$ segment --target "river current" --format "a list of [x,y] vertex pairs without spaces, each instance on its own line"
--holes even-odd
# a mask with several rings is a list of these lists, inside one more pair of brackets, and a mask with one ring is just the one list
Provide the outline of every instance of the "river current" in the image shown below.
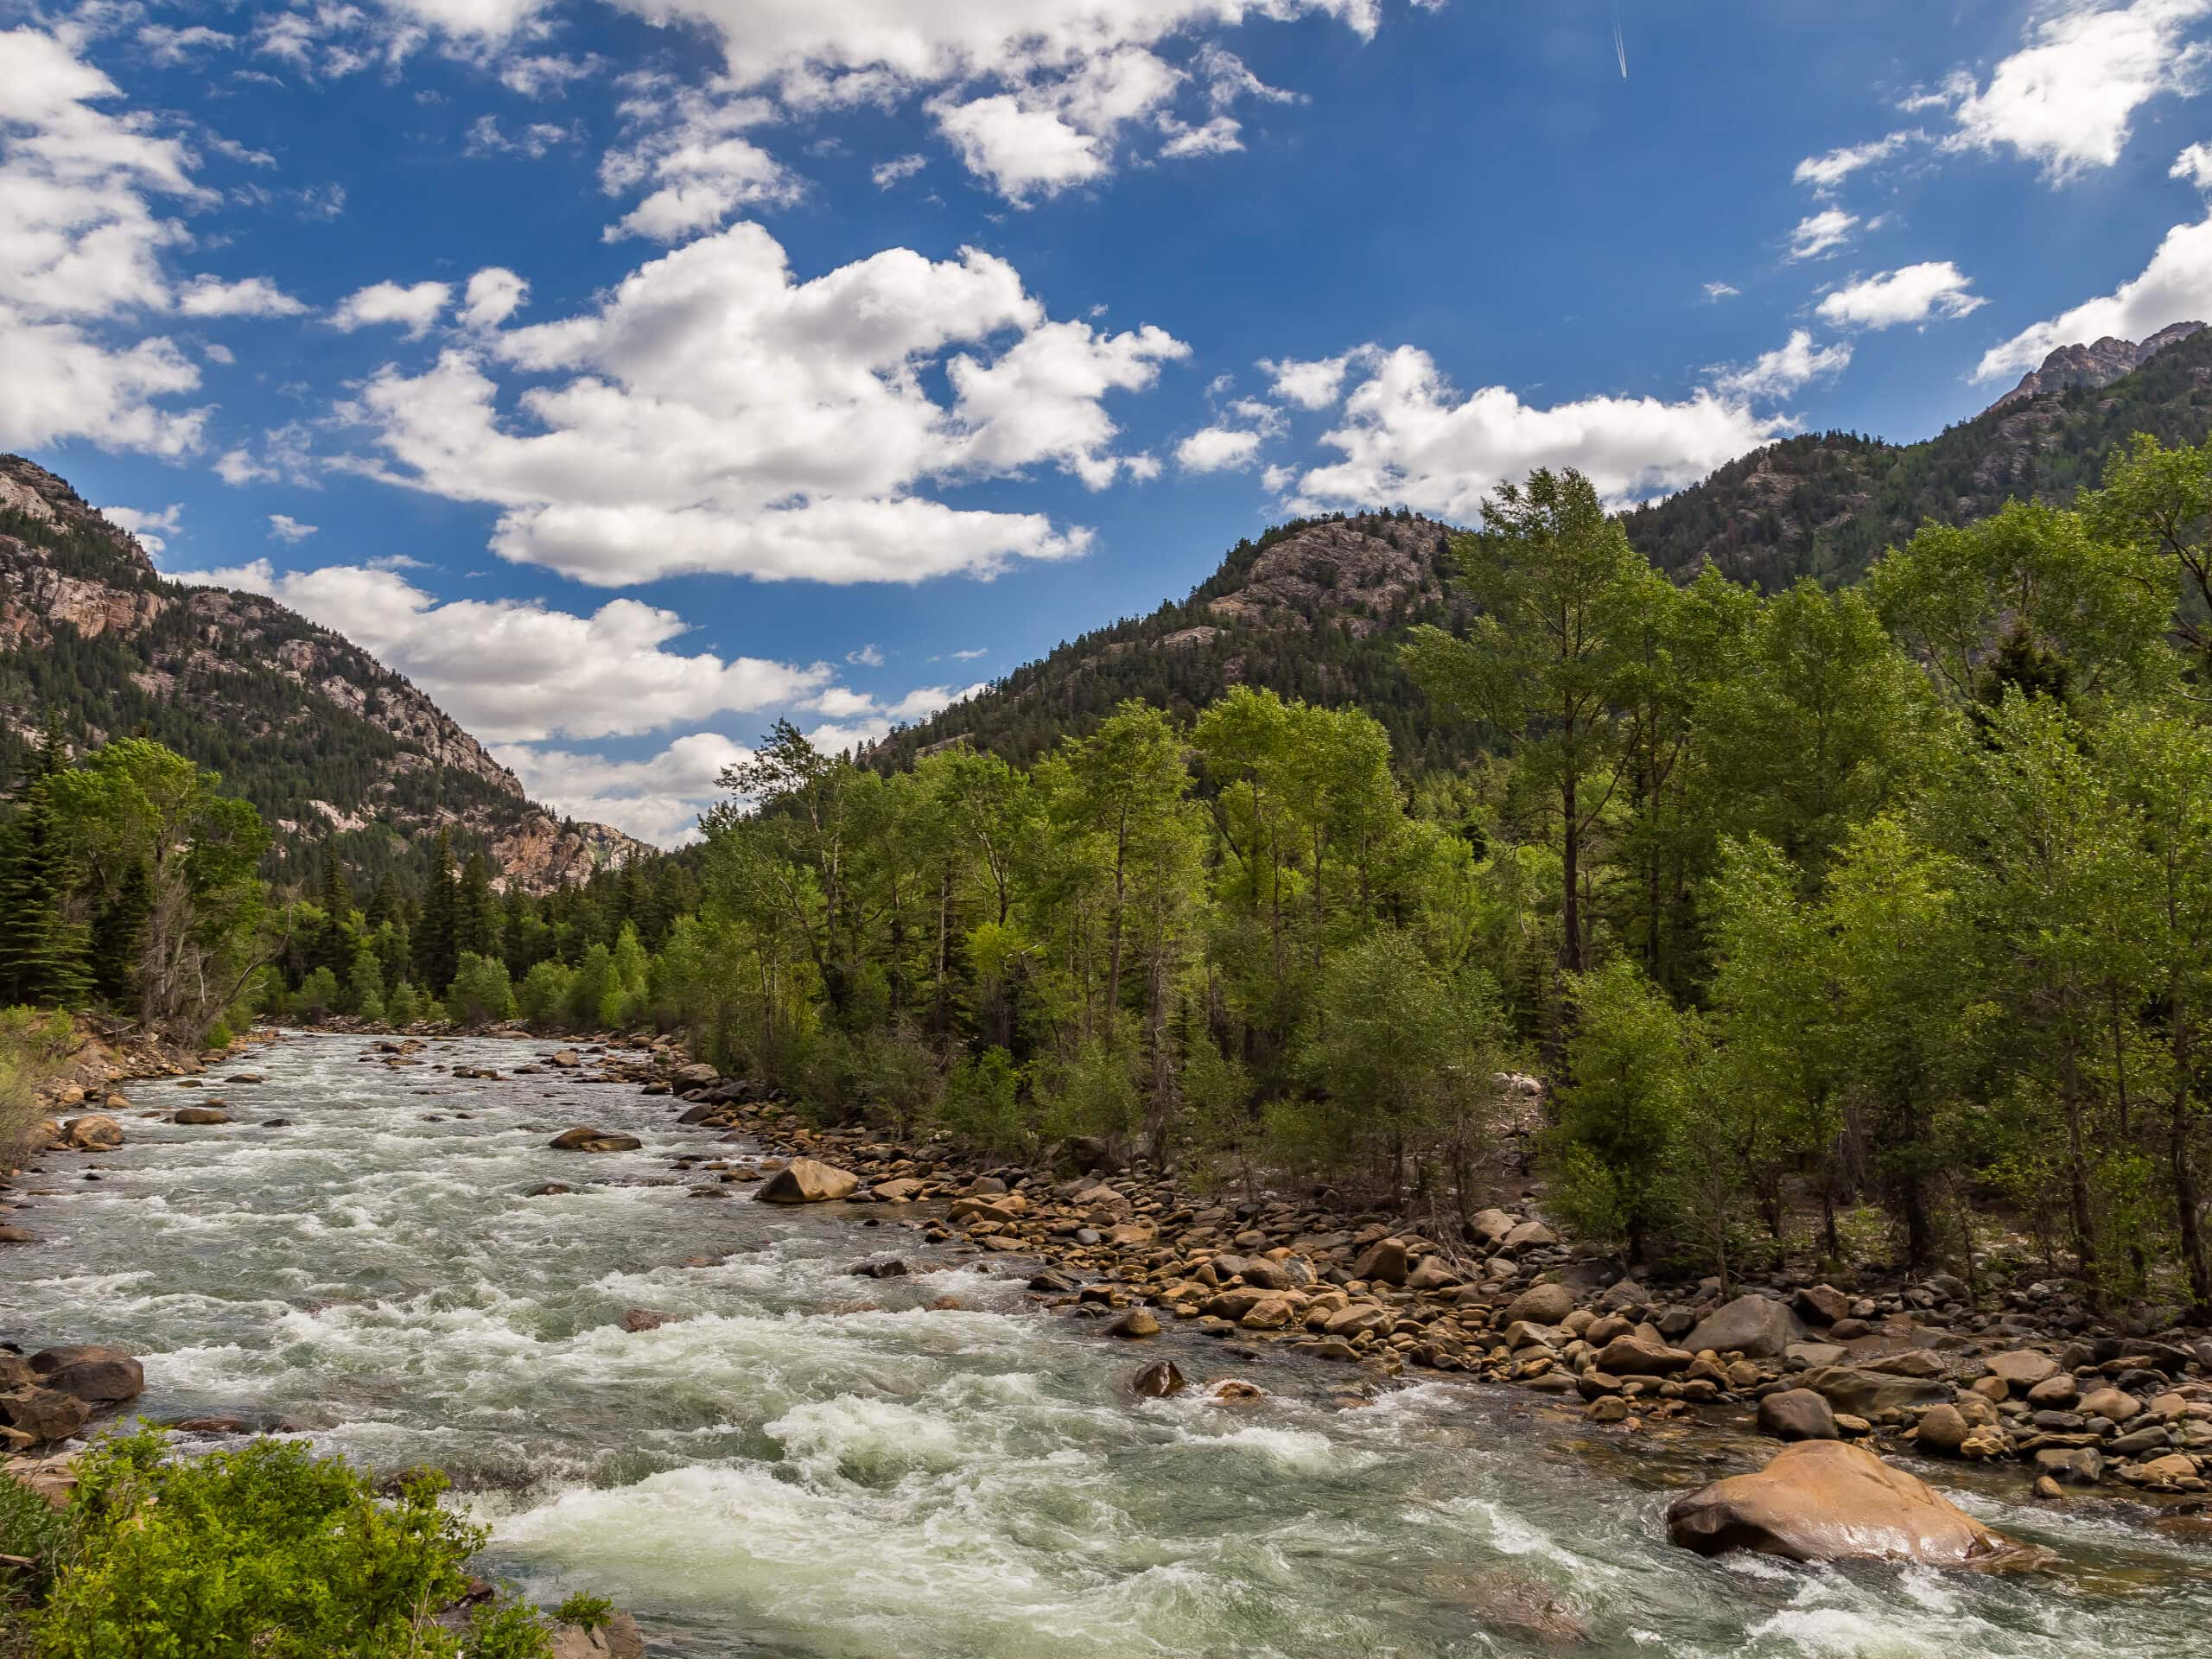
[[[2212,1653],[2212,1554],[2131,1525],[2110,1506],[2051,1510],[1971,1489],[1953,1495],[1985,1522],[2060,1554],[2063,1569],[2031,1578],[1700,1560],[1666,1543],[1662,1513],[1674,1491],[1749,1463],[1719,1443],[1628,1444],[1524,1395],[1432,1381],[1344,1406],[1351,1368],[1238,1357],[1202,1337],[1115,1344],[1091,1324],[1033,1311],[1016,1263],[947,1264],[884,1206],[779,1207],[694,1196],[668,1156],[710,1146],[660,1098],[562,1073],[462,1082],[435,1064],[514,1068],[546,1050],[499,1039],[434,1043],[413,1068],[362,1063],[363,1039],[306,1035],[269,1047],[188,1089],[166,1079],[129,1086],[134,1109],[226,1101],[236,1122],[188,1128],[122,1114],[129,1144],[114,1154],[49,1157],[29,1221],[45,1241],[0,1259],[0,1332],[26,1342],[110,1341],[145,1357],[148,1417],[257,1414],[381,1470],[433,1462],[494,1534],[486,1566],[547,1602],[576,1588],[607,1595],[638,1615],[656,1655],[984,1659],[985,1656],[1449,1656],[1544,1651],[1481,1622],[1471,1586],[1502,1568],[1541,1583],[1591,1629],[1590,1654],[1694,1659],[2164,1659]],[[1135,1400],[1122,1382],[1141,1360],[1166,1355],[1197,1380],[1242,1375],[1268,1391],[1258,1403]],[[563,1154],[545,1143],[575,1122],[629,1130],[646,1143],[637,1154]],[[855,1278],[855,1263],[895,1253],[918,1269],[906,1279]],[[668,1314],[660,1328],[627,1333],[619,1321],[634,1306]],[[524,1198],[546,1180],[575,1184],[570,1195]],[[1920,1468],[1947,1489],[1964,1476]]]

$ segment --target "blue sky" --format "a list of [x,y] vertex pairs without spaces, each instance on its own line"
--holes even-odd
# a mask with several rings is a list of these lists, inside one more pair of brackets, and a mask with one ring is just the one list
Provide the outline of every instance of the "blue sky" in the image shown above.
[[321,0],[297,6],[88,3],[0,16],[0,442],[51,466],[147,537],[165,569],[274,593],[409,673],[556,806],[666,842],[682,838],[718,772],[779,714],[840,745],[928,709],[1088,627],[1188,590],[1236,538],[1299,511],[1398,503],[1466,523],[1494,483],[1541,463],[1579,465],[1620,502],[1675,489],[1775,435],[1833,426],[1916,439],[1980,410],[2056,344],[2212,315],[2212,1],[1484,4],[1477,0]]

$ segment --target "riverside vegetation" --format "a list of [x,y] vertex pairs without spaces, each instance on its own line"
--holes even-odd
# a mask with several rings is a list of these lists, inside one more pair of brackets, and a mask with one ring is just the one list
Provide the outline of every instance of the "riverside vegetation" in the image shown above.
[[[1246,1331],[1258,1306],[1357,1357],[1562,1382],[1615,1423],[1637,1398],[1778,1397],[1783,1363],[1874,1378],[1853,1433],[1890,1427],[1936,1450],[1953,1412],[1967,1456],[2030,1452],[2057,1479],[2117,1444],[2147,1486],[2201,1490],[2202,1361],[2183,1341],[2212,1314],[2202,1199],[2212,994],[2212,744],[2199,701],[2212,631],[2212,451],[2140,441],[2071,509],[2012,504],[1979,524],[1926,528],[1853,586],[1756,594],[1707,569],[1678,585],[1649,566],[1577,474],[1539,473],[1488,503],[1482,529],[1452,543],[1470,625],[1417,629],[1403,659],[1414,683],[1485,735],[1468,765],[1408,772],[1373,716],[1238,687],[1182,725],[1135,701],[1026,768],[956,743],[893,771],[821,753],[786,725],[730,774],[700,849],[546,897],[493,893],[486,868],[437,843],[419,889],[389,870],[359,907],[334,855],[314,893],[268,893],[253,812],[158,744],[127,738],[70,763],[50,743],[7,830],[0,994],[48,1005],[117,1007],[219,1039],[249,1013],[664,1031],[774,1105],[726,1117],[800,1148],[937,1137],[968,1164],[1140,1166],[1158,1216],[1205,1205],[1193,1255],[1143,1261],[1129,1298]],[[2082,1340],[1933,1398],[1921,1361],[1855,1366],[1841,1344],[1935,1308],[2001,1335],[2055,1326]],[[1043,1226],[964,1178],[959,1219],[984,1248],[1154,1249],[1122,1193],[1069,1186]],[[1584,1248],[1618,1252],[1611,1301],[1541,1282],[1570,1265],[1547,1227],[1485,1202],[1537,1100],[1533,1157],[1549,1216]],[[1791,1356],[1779,1300],[1721,1304],[1745,1274],[1792,1284],[1838,1352]],[[1283,1262],[1319,1254],[1327,1216],[1360,1209],[1382,1217],[1308,1290]],[[893,1151],[869,1174],[952,1195]],[[1828,1433],[1810,1403],[1783,1403],[1774,1432]],[[1464,1318],[1402,1318],[1418,1298],[1465,1305]],[[1710,1293],[1653,1295],[1649,1282],[1713,1281]]]

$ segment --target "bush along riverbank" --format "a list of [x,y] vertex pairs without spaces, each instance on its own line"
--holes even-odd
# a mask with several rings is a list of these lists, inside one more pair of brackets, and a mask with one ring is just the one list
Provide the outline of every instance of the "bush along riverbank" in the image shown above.
[[[1039,1264],[1028,1282],[1041,1304],[1136,1344],[1173,1325],[1238,1344],[1271,1344],[1382,1378],[1434,1372],[1556,1395],[1598,1426],[1630,1436],[1697,1415],[1750,1421],[1775,1440],[1849,1440],[1878,1452],[2013,1466],[2046,1499],[2101,1485],[2183,1510],[2212,1489],[2212,1343],[2190,1329],[2126,1335],[2100,1329],[2062,1284],[2035,1282],[1980,1294],[1948,1273],[1910,1281],[1875,1268],[1831,1282],[1786,1270],[1754,1284],[1642,1282],[1567,1243],[1527,1201],[1481,1209],[1464,1230],[1286,1198],[1192,1194],[1141,1160],[1121,1167],[1093,1142],[1063,1147],[1055,1167],[976,1160],[943,1135],[906,1145],[865,1128],[817,1128],[756,1083],[724,1077],[673,1052],[593,1046],[547,1057],[676,1097],[680,1122],[783,1155],[759,1159],[709,1148],[678,1157],[702,1197],[753,1192],[768,1201],[834,1200],[905,1212],[925,1243]],[[868,1274],[899,1274],[905,1264],[891,1257],[860,1264]]]

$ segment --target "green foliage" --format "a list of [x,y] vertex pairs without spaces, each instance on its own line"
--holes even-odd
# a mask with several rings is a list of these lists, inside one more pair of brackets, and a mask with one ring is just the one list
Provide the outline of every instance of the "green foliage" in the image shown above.
[[36,1090],[60,1065],[73,1042],[74,1022],[65,1011],[41,1012],[25,1006],[0,1007],[0,1169],[13,1168],[31,1128],[43,1116]]
[[554,1611],[554,1617],[559,1623],[575,1626],[588,1631],[594,1630],[606,1623],[613,1611],[613,1603],[607,1599],[579,1592],[568,1596]]
[[403,980],[393,989],[386,1001],[386,1018],[392,1025],[404,1027],[419,1023],[425,1016],[426,1010],[422,995],[412,983]]
[[456,973],[443,999],[446,1017],[461,1024],[491,1024],[515,1017],[516,1001],[506,965],[502,960],[465,951],[460,956]]
[[564,1017],[570,1001],[572,972],[557,961],[548,959],[531,966],[516,994],[519,1016],[535,1028],[547,1028],[558,1024]]
[[955,1134],[981,1147],[1004,1152],[1019,1151],[1032,1132],[1018,1102],[1019,1074],[1011,1057],[1003,1048],[991,1047],[978,1056],[956,1061],[947,1077],[943,1110],[945,1123]]
[[336,976],[328,967],[318,967],[305,978],[291,999],[292,1011],[300,1017],[310,1020],[321,1019],[339,1007],[341,994]]
[[438,1503],[443,1478],[425,1473],[406,1479],[394,1500],[380,1503],[365,1478],[339,1459],[318,1459],[300,1443],[262,1439],[242,1449],[189,1459],[169,1459],[162,1433],[151,1429],[100,1443],[82,1459],[62,1562],[35,1630],[44,1659],[224,1659],[246,1652],[272,1659],[399,1659],[400,1656],[524,1659],[549,1653],[542,1624],[531,1641],[516,1618],[481,1621],[458,1640],[428,1621],[467,1589],[466,1564],[486,1535]]

